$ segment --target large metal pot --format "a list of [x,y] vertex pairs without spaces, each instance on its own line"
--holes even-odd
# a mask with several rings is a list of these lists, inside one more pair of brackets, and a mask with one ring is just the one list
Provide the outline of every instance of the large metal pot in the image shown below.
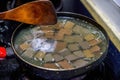
[[32,72],[38,76],[43,77],[47,79],[51,79],[51,80],[55,79],[59,80],[57,79],[69,79],[76,76],[81,75],[94,68],[101,63],[106,56],[108,47],[108,37],[104,29],[98,24],[93,20],[89,18],[82,15],[73,13],[65,12],[61,12],[56,14],[58,15],[56,16],[60,17],[75,18],[84,20],[90,23],[99,29],[104,35],[106,39],[107,45],[105,45],[106,49],[102,55],[99,59],[95,61],[90,64],[83,67],[78,68],[69,70],[54,70],[42,68],[33,64],[30,63],[25,60],[19,56],[15,48],[14,44],[14,40],[18,33],[20,31],[28,26],[28,27],[31,26],[27,24],[23,24],[23,23],[18,26],[13,33],[11,40],[12,47],[18,60],[23,64],[20,65],[23,65],[27,67],[27,68],[31,70],[31,72]]

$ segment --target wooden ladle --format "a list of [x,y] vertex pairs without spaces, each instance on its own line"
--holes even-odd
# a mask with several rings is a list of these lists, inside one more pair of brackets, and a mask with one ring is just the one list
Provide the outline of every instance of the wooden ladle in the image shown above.
[[50,1],[48,0],[39,0],[37,1],[28,2],[28,3],[22,5],[10,10],[3,12],[0,13],[0,19],[8,20],[12,20],[25,23],[29,24],[38,25],[36,24],[42,25],[46,25],[55,24],[57,21],[56,17],[56,13],[54,7]]

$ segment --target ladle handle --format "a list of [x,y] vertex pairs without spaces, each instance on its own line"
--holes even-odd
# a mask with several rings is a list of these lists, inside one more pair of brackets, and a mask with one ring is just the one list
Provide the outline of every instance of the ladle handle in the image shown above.
[[0,19],[5,19],[5,13],[4,12],[0,12]]
[[56,13],[54,7],[50,1],[48,0],[39,0],[37,1],[28,2],[28,3],[22,5],[10,10],[3,12],[0,13],[0,19],[11,20],[12,20],[25,23],[30,24],[32,24],[37,25],[35,24],[44,25],[48,25],[55,24],[57,22]]

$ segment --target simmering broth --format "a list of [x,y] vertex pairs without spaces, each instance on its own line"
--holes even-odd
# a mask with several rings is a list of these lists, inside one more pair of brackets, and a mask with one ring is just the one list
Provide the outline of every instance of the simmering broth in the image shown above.
[[15,39],[15,41],[14,45],[17,52],[19,56],[28,62],[37,66],[50,69],[72,69],[80,67],[83,67],[99,59],[105,51],[106,49],[107,42],[105,37],[103,33],[95,26],[91,24],[86,21],[78,19],[66,17],[58,17],[58,22],[56,25],[52,25],[44,26],[43,25],[39,26],[29,26],[19,32]]

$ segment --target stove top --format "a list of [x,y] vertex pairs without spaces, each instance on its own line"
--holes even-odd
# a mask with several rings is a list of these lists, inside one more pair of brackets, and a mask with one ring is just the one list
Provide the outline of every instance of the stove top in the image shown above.
[[[0,46],[2,46],[6,48],[7,52],[7,57],[1,60],[0,61],[0,80],[47,80],[45,79],[32,74],[29,70],[25,69],[22,65],[19,64],[14,55],[14,53],[11,47],[10,41],[12,33],[16,27],[16,26],[20,24],[20,23],[12,21],[6,21],[0,20]],[[82,75],[69,79],[70,80],[114,80],[113,73],[111,69],[106,61],[106,58],[103,62],[94,69],[89,72],[88,72],[81,76]],[[1,5],[0,7],[5,7],[1,9],[4,9],[0,11],[2,11],[10,9],[16,6],[18,6],[19,3],[20,5],[20,1],[32,1],[30,0],[2,0],[0,1],[4,3],[5,4],[7,4],[7,6],[3,5],[3,6]],[[63,3],[60,4],[61,3],[59,2],[60,3],[56,3],[61,5],[59,7],[60,8],[56,8],[56,11],[70,11],[79,13],[79,11],[78,11],[74,8],[71,9],[73,10],[70,10],[70,7],[67,6],[65,2],[69,0],[65,0],[64,0],[63,1]],[[87,13],[82,13],[85,11],[82,9],[80,9],[82,14],[87,15]],[[52,1],[56,1],[56,0],[50,0]],[[57,0],[61,2],[62,0]],[[71,5],[74,6],[72,3],[72,2],[71,3]],[[70,0],[69,1],[73,1],[74,0]],[[75,1],[77,2],[77,0]],[[79,3],[75,3],[77,4]],[[68,9],[66,8],[68,7]],[[14,2],[15,1],[17,2]],[[55,5],[55,2],[54,3]]]

